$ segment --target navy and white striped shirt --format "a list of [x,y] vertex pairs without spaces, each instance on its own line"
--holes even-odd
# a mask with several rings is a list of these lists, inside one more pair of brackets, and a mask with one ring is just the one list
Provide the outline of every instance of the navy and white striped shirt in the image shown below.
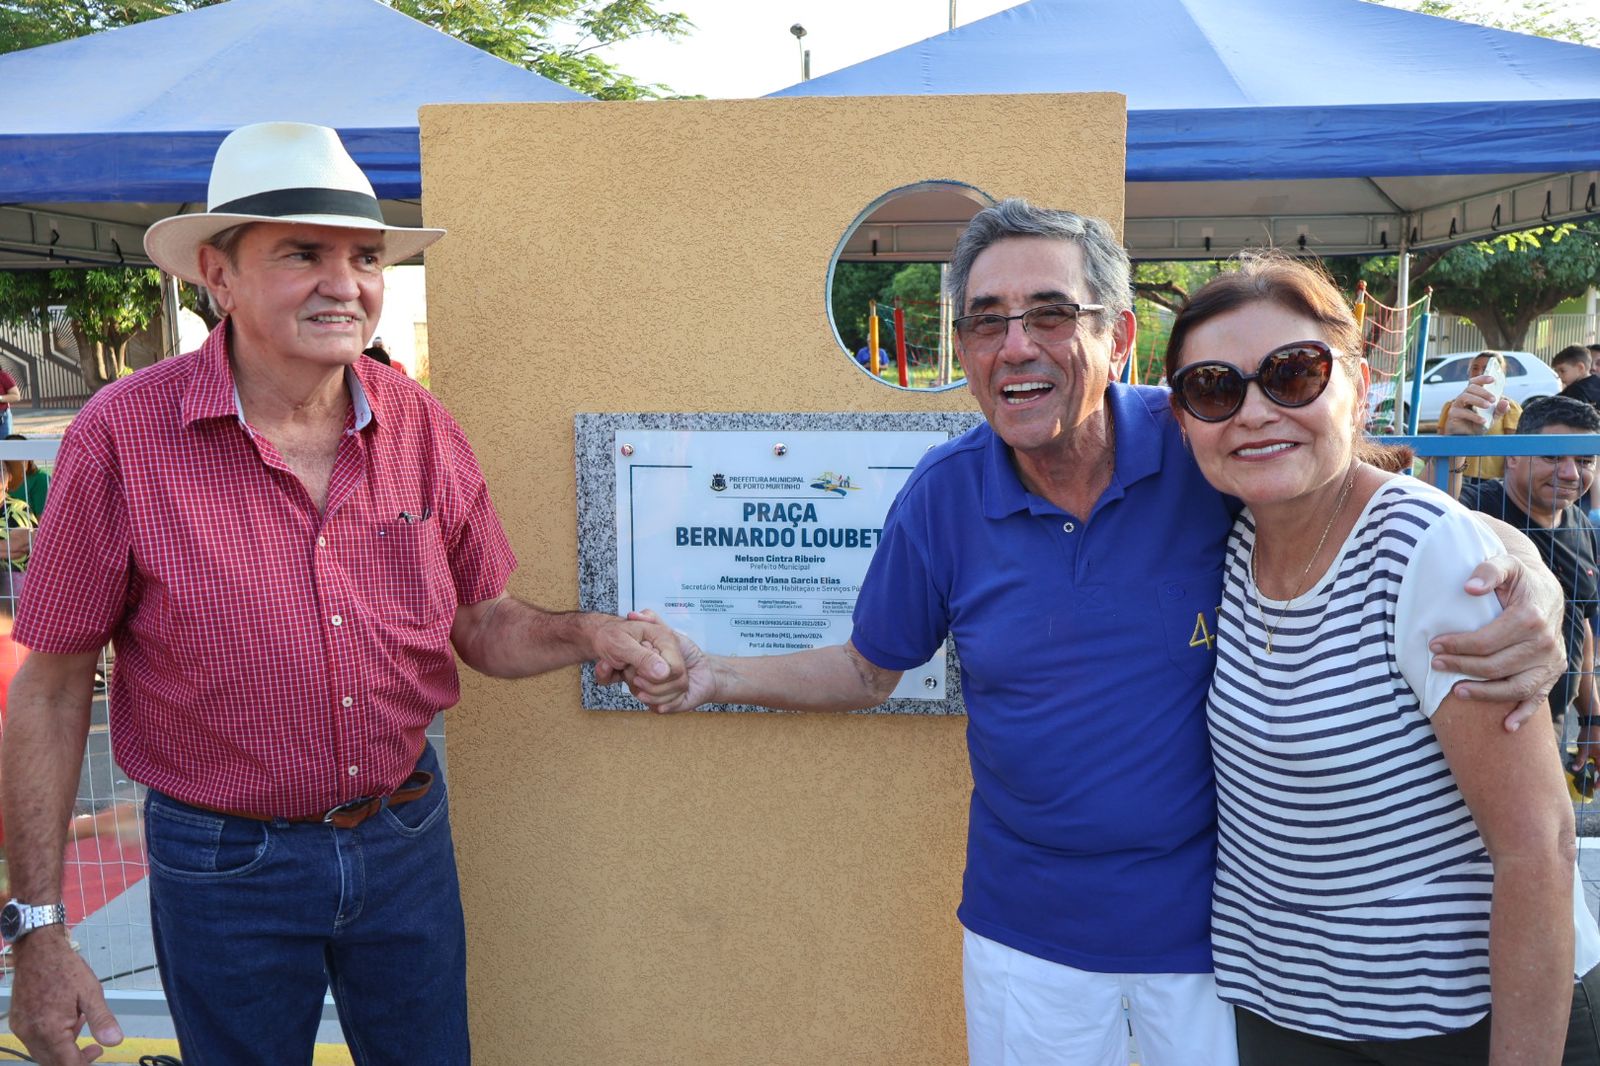
[[[1249,572],[1255,526],[1248,510],[1239,516],[1228,541],[1223,602],[1218,613],[1218,663],[1207,705],[1219,798],[1219,854],[1213,906],[1213,949],[1220,995],[1285,1027],[1340,1039],[1404,1039],[1466,1028],[1488,1011],[1490,988],[1488,943],[1493,867],[1428,720],[1459,676],[1434,673],[1426,642],[1440,633],[1476,628],[1499,611],[1493,597],[1469,597],[1461,589],[1473,566],[1501,548],[1464,509],[1440,492],[1411,478],[1394,478],[1375,492],[1332,565],[1310,591],[1289,604],[1260,598]],[[1593,966],[1597,938],[1578,932],[1581,971]],[[1575,885],[1575,916],[1593,925]],[[1265,653],[1267,626],[1272,628],[1273,652]]]

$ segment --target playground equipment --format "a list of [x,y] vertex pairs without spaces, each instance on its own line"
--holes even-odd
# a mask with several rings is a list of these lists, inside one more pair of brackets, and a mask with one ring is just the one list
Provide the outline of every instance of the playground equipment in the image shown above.
[[877,377],[884,376],[884,368],[879,364],[880,340],[886,333],[892,340],[895,368],[899,386],[923,389],[942,388],[961,381],[964,376],[954,354],[953,335],[953,316],[948,297],[941,295],[939,299],[932,301],[894,299],[892,307],[886,308],[877,301],[870,301],[868,309],[868,346],[870,354],[869,370]]
[[1420,394],[1421,370],[1431,312],[1431,287],[1417,300],[1401,306],[1387,305],[1374,298],[1363,281],[1358,283],[1352,305],[1363,339],[1363,352],[1371,371],[1368,399],[1369,406],[1368,427],[1372,432],[1416,434]]

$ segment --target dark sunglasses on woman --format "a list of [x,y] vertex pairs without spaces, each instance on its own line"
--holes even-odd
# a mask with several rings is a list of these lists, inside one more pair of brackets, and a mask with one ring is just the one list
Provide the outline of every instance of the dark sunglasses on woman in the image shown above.
[[1330,346],[1318,341],[1299,341],[1273,349],[1262,358],[1255,374],[1246,375],[1233,365],[1222,361],[1205,361],[1185,366],[1173,375],[1169,384],[1179,403],[1193,417],[1206,422],[1222,422],[1234,416],[1242,406],[1250,382],[1256,382],[1265,396],[1279,406],[1292,408],[1310,405],[1324,392],[1331,378],[1334,354]]

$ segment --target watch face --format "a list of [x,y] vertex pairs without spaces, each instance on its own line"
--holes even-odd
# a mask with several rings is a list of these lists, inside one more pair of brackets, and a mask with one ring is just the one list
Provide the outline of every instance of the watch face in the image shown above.
[[22,918],[22,911],[16,901],[6,903],[0,910],[0,937],[13,941],[21,930]]

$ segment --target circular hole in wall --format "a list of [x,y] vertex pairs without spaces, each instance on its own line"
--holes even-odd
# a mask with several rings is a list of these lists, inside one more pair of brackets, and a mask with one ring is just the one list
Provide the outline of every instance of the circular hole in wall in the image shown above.
[[847,228],[831,260],[827,280],[828,315],[835,336],[847,358],[864,375],[888,387],[937,392],[964,384],[964,376],[953,346],[950,309],[943,295],[943,279],[955,242],[975,214],[996,201],[977,187],[951,180],[929,180],[891,190],[873,201]]

